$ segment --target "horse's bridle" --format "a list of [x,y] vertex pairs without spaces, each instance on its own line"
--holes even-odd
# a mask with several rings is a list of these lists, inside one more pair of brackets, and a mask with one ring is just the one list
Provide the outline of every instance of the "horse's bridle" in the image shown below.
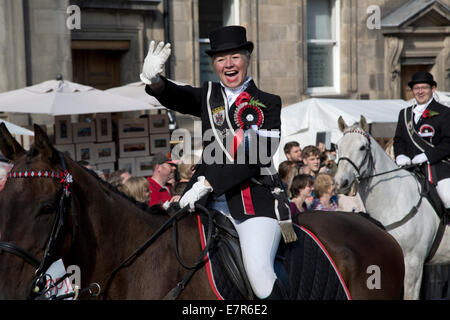
[[[8,179],[15,178],[48,178],[58,180],[63,186],[58,208],[42,260],[40,261],[24,249],[10,242],[0,242],[0,251],[8,252],[21,258],[36,269],[32,283],[30,295],[28,298],[32,298],[38,296],[45,290],[46,278],[45,272],[48,268],[56,259],[54,252],[58,244],[59,240],[65,234],[67,215],[67,206],[72,205],[72,215],[74,215],[73,200],[70,189],[71,185],[73,181],[72,177],[66,168],[64,157],[61,153],[59,153],[63,170],[61,172],[47,171],[35,171],[31,170],[21,171],[13,171],[8,173]],[[72,241],[76,235],[73,233]],[[74,233],[75,231],[75,220],[74,223]]]
[[[369,135],[365,132],[360,129],[356,128],[348,131],[344,133],[344,135],[348,133],[356,133],[361,134],[367,138],[370,146],[366,150],[366,154],[359,167],[357,167],[353,161],[347,157],[340,157],[338,161],[338,165],[341,160],[345,160],[349,162],[354,168],[357,172],[356,180],[359,182],[363,180],[382,175],[405,169],[416,168],[418,165],[414,165],[402,167],[380,173],[374,174],[368,174],[362,178],[360,171],[368,157],[369,161],[369,166],[374,167],[374,163],[373,158],[371,151],[371,140]],[[420,196],[418,201],[404,217],[398,221],[384,226],[386,231],[390,231],[403,225],[411,219],[416,215],[421,204],[422,200],[425,195],[420,184],[418,192]]]
[[339,166],[340,161],[344,160],[350,163],[351,166],[355,169],[356,173],[355,177],[358,182],[365,179],[366,179],[372,176],[368,175],[368,173],[365,177],[361,176],[361,170],[364,164],[368,161],[368,167],[373,167],[374,165],[373,157],[371,151],[371,140],[368,134],[360,129],[356,128],[345,132],[344,135],[348,134],[349,133],[357,133],[362,135],[367,138],[368,142],[368,147],[364,150],[366,150],[365,156],[358,167],[350,158],[346,157],[339,157],[337,165]]

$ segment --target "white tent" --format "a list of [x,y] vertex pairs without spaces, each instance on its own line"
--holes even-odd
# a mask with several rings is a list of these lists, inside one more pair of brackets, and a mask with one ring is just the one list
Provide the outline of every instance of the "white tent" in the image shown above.
[[316,145],[317,132],[326,132],[325,136],[329,137],[329,142],[335,143],[343,136],[338,127],[338,119],[341,115],[345,121],[349,125],[359,121],[362,114],[369,124],[380,123],[389,123],[393,124],[397,122],[399,111],[409,105],[403,100],[359,100],[337,99],[325,99],[313,98],[284,107],[281,111],[281,137],[279,147],[274,157],[274,163],[278,168],[278,164],[286,159],[283,150],[284,144],[290,141],[298,141],[302,149],[308,145]]
[[438,102],[445,105],[450,107],[450,92],[448,92],[436,91],[434,97]]
[[[435,91],[433,98],[438,102],[449,107],[450,107],[450,92]],[[416,104],[416,102],[415,98],[413,98],[407,101],[408,105],[412,105]]]

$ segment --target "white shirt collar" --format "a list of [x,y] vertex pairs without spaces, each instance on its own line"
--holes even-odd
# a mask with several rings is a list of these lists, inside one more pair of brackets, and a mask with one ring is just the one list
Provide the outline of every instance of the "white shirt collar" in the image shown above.
[[227,87],[221,82],[220,83],[225,90],[225,93],[227,97],[229,109],[231,106],[235,101],[238,95],[247,89],[249,83],[252,79],[252,77],[251,76],[247,76],[246,81],[240,86],[235,88],[231,88]]
[[417,104],[414,108],[413,110],[414,114],[414,119],[415,123],[417,123],[425,110],[431,102],[433,100],[433,96],[429,101],[424,104]]

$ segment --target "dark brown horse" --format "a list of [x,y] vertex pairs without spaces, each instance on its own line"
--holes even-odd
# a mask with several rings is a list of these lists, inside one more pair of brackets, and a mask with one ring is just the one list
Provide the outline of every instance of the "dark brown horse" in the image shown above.
[[[62,258],[66,266],[77,265],[81,271],[81,287],[86,288],[92,283],[98,283],[102,289],[100,299],[161,299],[189,273],[176,259],[171,232],[162,232],[154,242],[144,248],[139,256],[131,260],[114,274],[114,270],[152,236],[170,218],[164,212],[151,215],[70,159],[57,152],[42,129],[35,125],[35,144],[27,153],[12,137],[5,126],[0,125],[0,151],[15,164],[10,174],[22,175],[18,178],[9,178],[0,196],[0,243],[4,245],[0,256],[0,299],[26,299],[34,288],[39,286],[39,275],[53,261]],[[403,256],[400,248],[391,236],[367,220],[355,214],[335,214],[317,213],[302,216],[300,222],[317,235],[336,262],[353,299],[401,299],[404,271]],[[188,214],[178,221],[180,255],[185,262],[192,263],[202,254],[196,215]],[[217,299],[209,285],[207,274],[204,268],[197,271],[179,297],[181,299]],[[381,271],[381,289],[369,289],[367,283],[371,275],[367,268],[372,265],[377,265]],[[48,177],[53,173],[61,173],[57,178]],[[12,246],[12,250],[4,250],[8,246]]]

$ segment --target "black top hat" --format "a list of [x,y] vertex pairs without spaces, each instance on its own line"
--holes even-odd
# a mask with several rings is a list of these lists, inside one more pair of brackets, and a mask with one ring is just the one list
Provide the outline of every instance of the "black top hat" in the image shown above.
[[211,57],[215,54],[221,52],[233,50],[246,49],[251,53],[254,47],[253,42],[247,41],[246,34],[246,29],[241,26],[226,26],[212,31],[209,35],[211,49],[204,51]]
[[413,85],[419,83],[427,83],[431,85],[432,86],[436,86],[437,88],[437,83],[434,81],[433,76],[428,72],[420,71],[413,73],[412,79],[408,84],[408,85],[412,90]]

